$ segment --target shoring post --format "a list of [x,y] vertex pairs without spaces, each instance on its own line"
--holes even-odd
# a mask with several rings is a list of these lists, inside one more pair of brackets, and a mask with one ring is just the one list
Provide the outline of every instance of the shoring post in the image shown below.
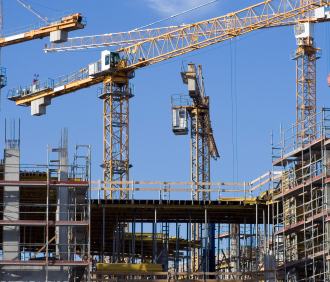
[[175,255],[175,266],[174,268],[176,273],[180,272],[179,271],[178,267],[179,265],[179,226],[177,220],[176,222],[176,238]]
[[92,183],[91,174],[91,156],[91,145],[89,145],[88,148],[88,168],[86,168],[86,170],[88,169],[88,180],[89,184],[88,185],[88,262],[89,262],[87,278],[89,280],[91,280],[92,263],[91,248],[91,197],[92,199],[91,190],[91,181]]
[[[189,256],[190,252],[189,241],[189,223],[187,223],[186,226],[186,236],[187,244],[186,259],[186,271],[188,274],[189,270]],[[188,280],[188,277],[187,278]]]
[[[103,204],[102,209],[102,253],[101,258],[103,263],[104,261],[104,257],[105,241],[105,208]],[[114,254],[114,249],[112,250],[113,252]],[[114,241],[114,236],[113,239]]]
[[140,236],[141,242],[141,263],[144,263],[144,259],[143,246],[144,248],[143,239],[143,221],[141,221],[141,229],[140,233],[141,232]]
[[264,253],[266,253],[267,245],[267,232],[266,219],[266,215],[264,207],[263,209],[263,222],[264,236],[263,234],[264,238]]
[[136,234],[136,229],[135,216],[132,223],[132,257],[131,259],[132,263],[135,263],[135,255],[136,257],[135,250]]
[[258,238],[258,203],[256,203],[256,225],[255,229],[256,239],[256,273],[257,281],[259,281],[258,275],[257,271],[258,273],[258,243],[259,245]]
[[188,251],[189,249],[189,260],[186,262],[189,264],[187,269],[189,273],[192,271],[192,267],[191,269],[192,263],[191,265],[192,259],[192,253],[193,255],[192,248],[193,248],[192,243],[191,244],[193,238],[192,237],[192,229],[191,218],[191,214],[189,217],[189,228],[187,228],[188,231],[186,232],[189,232],[187,238],[189,246]]
[[204,253],[205,251],[204,260],[205,265],[204,274],[205,278],[207,278],[207,276],[205,276],[205,272],[209,272],[209,238],[208,218],[207,210],[208,209],[204,208],[205,226],[205,231],[204,229],[205,235],[205,248]]
[[157,263],[157,210],[155,207],[154,212],[154,216],[153,229],[152,227],[153,231],[153,256],[152,254],[153,259],[153,263]]
[[49,157],[49,149],[47,145],[47,185],[46,190],[47,188],[46,197],[46,256],[45,260],[46,262],[45,277],[45,281],[48,282],[48,268],[49,250],[49,194],[50,184],[50,180]]
[[269,251],[270,247],[270,206],[271,205],[267,204],[267,229],[268,227],[267,234],[267,254],[268,254],[270,250]]

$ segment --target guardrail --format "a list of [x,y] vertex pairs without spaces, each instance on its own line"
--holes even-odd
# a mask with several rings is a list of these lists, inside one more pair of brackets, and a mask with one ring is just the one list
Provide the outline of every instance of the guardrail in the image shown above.
[[223,198],[250,199],[258,197],[262,193],[268,191],[272,188],[272,181],[280,178],[282,173],[283,172],[277,171],[273,172],[269,171],[261,176],[249,182],[194,182],[156,181],[137,181],[133,180],[129,181],[113,181],[106,183],[102,181],[91,181],[91,188],[92,198],[97,199],[103,199],[107,198],[114,199],[119,199],[124,197],[126,199],[155,199],[157,198],[162,200],[179,199],[192,199],[192,195],[198,193],[207,193],[210,195],[209,200],[218,200]]
[[289,128],[285,129],[281,128],[279,134],[277,143],[272,145],[273,153],[273,160],[277,159],[282,158],[287,154],[312,142],[320,138],[330,138],[330,108],[321,108],[323,109],[314,116],[310,117],[310,119],[316,119],[316,124],[310,124],[310,128],[305,129],[306,132],[312,127],[316,129],[315,136],[306,135],[305,139],[298,138],[299,130],[299,126],[297,123],[293,123]]

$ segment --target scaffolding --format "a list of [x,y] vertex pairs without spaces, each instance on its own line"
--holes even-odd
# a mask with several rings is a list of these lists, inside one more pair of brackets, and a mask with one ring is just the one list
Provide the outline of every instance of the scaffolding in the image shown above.
[[[90,146],[77,146],[72,165],[68,163],[67,134],[64,130],[59,148],[49,148],[48,163],[44,165],[22,165],[19,160],[19,141],[12,138],[6,141],[5,157],[0,166],[0,209],[1,239],[0,266],[2,273],[27,277],[31,280],[53,281],[54,277],[68,281],[97,281],[158,280],[174,281],[183,279],[190,280],[236,280],[253,281],[262,280],[274,276],[274,268],[265,268],[265,258],[269,248],[269,231],[272,215],[270,205],[269,184],[283,177],[280,172],[268,172],[252,181],[244,182],[229,182],[119,181],[90,181]],[[191,268],[192,254],[199,251],[202,267],[197,272]],[[191,199],[192,192],[209,194],[208,199]],[[198,238],[193,237],[191,228],[194,224],[200,228]],[[214,227],[214,240],[208,236],[210,226]],[[114,192],[127,197],[108,197]],[[205,271],[213,262],[214,272]],[[214,250],[213,254],[206,252],[210,249]],[[11,240],[7,240],[10,233]]]
[[19,154],[19,140],[6,140],[6,146],[4,159],[1,163],[0,186],[0,239],[0,264],[2,281],[81,281],[81,279],[89,280],[90,270],[89,256],[90,252],[90,150],[89,146],[81,145],[76,146],[73,164],[68,164],[67,145],[67,134],[64,130],[60,147],[49,149],[47,164],[39,165],[24,165],[20,163]]
[[273,182],[273,198],[274,202],[273,209],[274,216],[273,225],[273,250],[276,257],[276,281],[329,281],[329,197],[329,180],[330,109],[324,108],[312,118],[318,122],[311,124],[314,134],[305,138],[296,138],[299,124],[295,124],[287,131],[280,130],[280,142],[277,146],[273,146],[273,165],[276,169],[280,167],[283,171],[282,176]]

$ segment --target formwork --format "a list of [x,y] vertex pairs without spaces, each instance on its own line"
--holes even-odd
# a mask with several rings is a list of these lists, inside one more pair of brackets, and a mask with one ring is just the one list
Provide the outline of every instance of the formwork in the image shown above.
[[329,241],[330,237],[329,228],[330,159],[330,110],[325,108],[317,115],[316,136],[307,136],[303,139],[297,138],[297,128],[295,124],[287,130],[281,130],[279,144],[273,147],[273,168],[282,170],[282,176],[274,182],[273,192],[274,210],[272,250],[276,257],[276,281],[329,281]]
[[[187,281],[203,280],[210,281],[254,281],[267,279],[274,276],[273,269],[265,265],[265,260],[270,261],[267,241],[271,233],[269,228],[272,216],[272,210],[269,204],[270,196],[268,192],[260,193],[267,190],[273,176],[270,172],[253,181],[238,183],[214,182],[201,183],[189,182],[132,181],[110,183],[106,186],[100,183],[100,187],[92,186],[91,215],[92,220],[91,253],[93,260],[93,281],[123,281],[131,280],[172,281],[180,280]],[[210,194],[210,200],[195,200],[191,198],[197,188]],[[129,199],[108,199],[103,196],[109,194],[112,190],[127,194]],[[194,224],[200,225],[199,236],[194,237],[191,229]],[[193,271],[194,255],[198,265],[198,271]],[[151,266],[158,266],[157,271],[150,271]],[[145,269],[141,271],[141,265],[148,265]],[[212,226],[213,230],[208,230]],[[122,264],[126,266],[124,270]]]

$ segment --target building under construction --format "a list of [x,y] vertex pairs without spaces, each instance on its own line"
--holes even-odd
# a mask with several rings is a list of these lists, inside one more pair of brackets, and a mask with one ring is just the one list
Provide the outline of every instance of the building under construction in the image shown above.
[[[97,96],[103,101],[103,180],[93,180],[91,174],[91,149],[89,145],[76,145],[73,157],[68,155],[68,131],[63,129],[59,145],[47,149],[47,163],[31,165],[21,164],[19,125],[5,132],[5,147],[0,166],[0,281],[211,281],[330,281],[330,222],[328,202],[330,198],[330,111],[326,108],[316,111],[316,62],[320,55],[314,39],[314,25],[330,20],[329,2],[322,0],[267,0],[232,13],[191,24],[68,39],[68,32],[84,28],[85,22],[80,14],[75,14],[26,33],[0,38],[1,47],[50,36],[51,43],[45,50],[51,52],[104,47],[99,60],[73,74],[42,82],[36,77],[30,86],[8,90],[8,99],[20,106],[31,106],[31,115],[44,116],[53,99],[101,83]],[[202,67],[191,63],[180,72],[182,80],[187,87],[187,95],[172,95],[172,129],[175,136],[190,135],[191,178],[186,182],[166,181],[132,181],[129,176],[131,165],[129,155],[129,103],[134,94],[131,82],[137,70],[260,29],[279,26],[294,26],[297,48],[292,59],[296,61],[296,122],[287,130],[282,129],[277,137],[273,137],[271,169],[263,175],[240,182],[211,181],[211,161],[220,157],[212,127],[210,109],[211,98],[205,92]],[[6,87],[6,74],[3,69],[0,74],[0,88]]]

